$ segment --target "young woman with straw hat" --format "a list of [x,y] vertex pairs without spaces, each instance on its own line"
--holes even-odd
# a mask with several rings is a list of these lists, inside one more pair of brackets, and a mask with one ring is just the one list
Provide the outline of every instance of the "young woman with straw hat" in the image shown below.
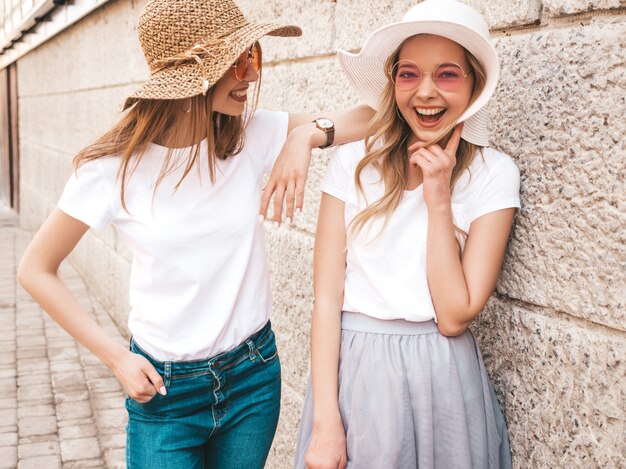
[[[371,112],[367,106],[328,115],[337,125],[336,136],[330,119],[314,120],[314,116],[258,111],[246,107],[252,84],[260,80],[261,50],[258,40],[265,35],[292,37],[302,34],[299,27],[248,22],[232,0],[152,0],[148,2],[138,24],[139,38],[151,72],[150,80],[124,101],[125,116],[109,131],[75,157],[76,170],[66,186],[61,199],[28,248],[18,270],[21,283],[57,322],[110,367],[128,394],[127,465],[131,468],[260,468],[264,465],[277,424],[280,400],[280,366],[269,319],[271,299],[261,216],[275,191],[274,220],[279,224],[285,196],[288,218],[300,207],[311,147],[352,140],[363,137]],[[56,272],[90,226],[99,229],[113,224],[121,240],[132,250],[129,327],[133,335],[130,351],[113,341],[81,307]],[[261,202],[263,176],[273,170]]]
[[427,0],[410,9],[403,20],[373,32],[358,55],[340,51],[339,61],[362,100],[377,109],[365,141],[339,147],[331,160],[325,180],[317,230],[314,263],[315,303],[312,324],[312,383],[307,392],[296,453],[295,468],[321,469],[350,467],[359,469],[510,468],[511,462],[505,423],[469,325],[483,308],[496,284],[516,208],[519,204],[519,172],[511,158],[489,147],[484,108],[493,93],[499,76],[499,66],[486,23],[478,12],[455,0]]

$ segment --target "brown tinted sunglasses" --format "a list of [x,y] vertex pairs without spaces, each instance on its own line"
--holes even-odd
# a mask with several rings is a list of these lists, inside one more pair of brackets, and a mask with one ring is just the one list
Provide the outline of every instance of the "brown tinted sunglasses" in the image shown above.
[[234,70],[237,80],[243,81],[249,66],[252,66],[256,73],[260,71],[262,64],[262,53],[260,44],[256,41],[248,50],[241,54],[232,66]]

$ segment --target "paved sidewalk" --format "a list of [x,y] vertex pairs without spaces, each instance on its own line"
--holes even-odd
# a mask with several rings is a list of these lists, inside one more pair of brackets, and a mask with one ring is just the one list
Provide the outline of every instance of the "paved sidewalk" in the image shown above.
[[[18,228],[16,215],[0,202],[0,468],[38,469],[75,468],[125,468],[124,456],[126,413],[124,406],[124,394],[114,375],[83,347],[78,345],[68,334],[55,324],[21,288],[16,281],[16,266],[32,234]],[[88,293],[80,275],[66,262],[61,270],[63,278],[87,310],[91,311],[107,332],[121,341],[126,342],[102,307]]]

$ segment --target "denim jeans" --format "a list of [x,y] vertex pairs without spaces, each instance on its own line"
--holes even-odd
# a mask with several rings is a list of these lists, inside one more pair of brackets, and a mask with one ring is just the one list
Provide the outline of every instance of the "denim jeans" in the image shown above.
[[125,399],[128,413],[126,459],[128,469],[193,469],[197,468],[224,469],[260,469],[264,466],[277,426],[280,404],[280,365],[273,332],[269,320],[265,327],[232,350],[209,359],[184,362],[158,362],[131,341],[131,350],[146,357],[163,377],[167,391],[166,397],[157,393],[149,402],[141,404],[130,398]]

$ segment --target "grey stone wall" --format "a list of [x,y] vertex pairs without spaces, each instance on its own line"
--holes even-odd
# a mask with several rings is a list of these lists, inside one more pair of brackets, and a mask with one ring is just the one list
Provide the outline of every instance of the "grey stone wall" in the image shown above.
[[[516,468],[626,468],[625,426],[626,298],[626,206],[624,201],[626,84],[626,3],[622,0],[506,0],[500,1],[470,0],[466,1],[486,14],[502,64],[502,80],[490,107],[493,146],[514,156],[522,172],[522,204],[497,291],[473,327],[508,421]],[[54,206],[70,171],[72,154],[102,133],[116,118],[115,105],[148,75],[133,29],[144,1],[114,1],[18,61],[21,171],[21,224],[34,230]],[[250,17],[301,24],[303,39],[264,38],[263,108],[293,111],[321,112],[357,103],[333,56],[335,49],[357,50],[371,30],[398,18],[415,2],[407,0],[238,0]],[[284,383],[283,408],[269,467],[289,468],[308,371],[308,347],[312,292],[312,244],[319,198],[318,187],[329,155],[316,151],[308,182],[305,209],[291,228],[267,229],[275,301],[273,318],[281,350]],[[112,230],[87,234],[72,259],[119,324],[126,325],[129,256]]]

